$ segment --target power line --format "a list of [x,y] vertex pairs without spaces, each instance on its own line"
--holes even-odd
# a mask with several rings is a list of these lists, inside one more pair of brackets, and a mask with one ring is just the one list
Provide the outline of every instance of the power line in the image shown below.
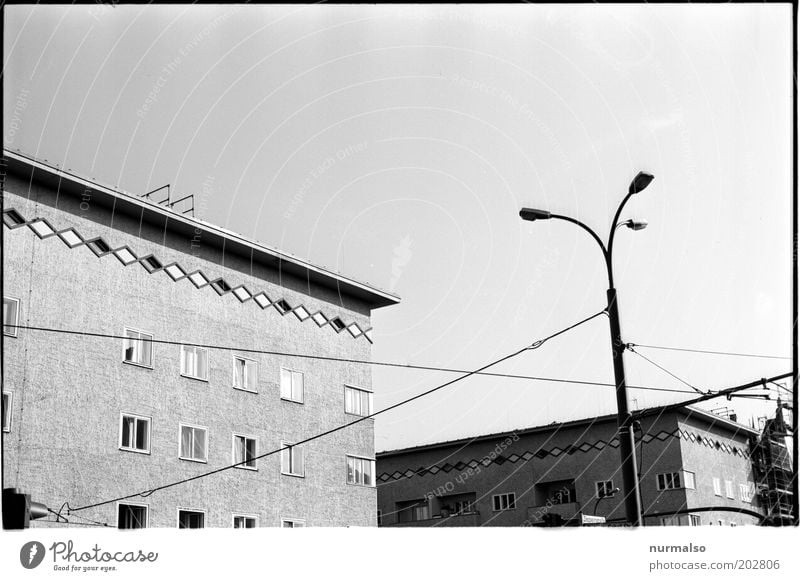
[[147,497],[156,492],[216,474],[233,468],[240,465],[267,457],[292,447],[302,445],[352,426],[431,394],[497,364],[510,359],[526,351],[537,349],[549,340],[565,332],[589,321],[606,312],[600,311],[543,339],[539,340],[508,355],[502,357],[474,371],[469,372],[463,375],[373,413],[320,433],[288,446],[284,446],[246,460],[164,485],[148,490],[72,509],[67,503],[67,514],[124,500],[135,497]]
[[[477,375],[510,379],[517,379],[607,387],[617,387],[612,383],[522,375],[491,372],[483,372],[475,373],[462,369],[440,367],[354,359],[317,355],[245,348],[159,339],[154,338],[146,341],[152,343],[179,346],[191,346],[205,348],[211,350],[220,350],[244,353],[281,356],[380,366],[451,373],[470,373]],[[132,339],[128,336],[92,332],[21,325],[5,325],[12,328],[55,333],[122,340]],[[686,390],[654,387],[628,385],[628,389],[682,393],[693,393]]]
[[688,352],[707,354],[744,357],[772,359],[791,360],[791,357],[786,357],[756,354],[742,353],[719,351],[683,348],[648,345],[631,343],[633,346],[646,348],[675,351]]
[[674,378],[685,384],[697,393],[704,393],[703,391],[690,384],[654,361],[639,353],[634,349],[632,343],[625,346],[632,352],[640,357],[644,359],[656,367],[660,369]]
[[724,389],[711,393],[707,393],[691,400],[650,408],[643,410],[632,412],[631,416],[634,420],[643,417],[665,412],[719,397],[730,395],[748,388],[760,386],[764,387],[767,383],[793,376],[792,372],[788,372],[780,375],[762,379],[745,384]]

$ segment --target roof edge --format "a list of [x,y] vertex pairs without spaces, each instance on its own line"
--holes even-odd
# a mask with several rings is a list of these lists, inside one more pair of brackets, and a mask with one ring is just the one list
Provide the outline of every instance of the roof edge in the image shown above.
[[30,180],[40,182],[48,178],[57,180],[59,184],[79,187],[81,192],[87,188],[135,207],[151,220],[158,219],[162,223],[171,221],[193,230],[199,230],[226,240],[246,248],[270,260],[279,260],[282,269],[315,279],[323,285],[339,289],[344,293],[365,301],[374,308],[397,304],[402,300],[398,296],[365,283],[345,276],[223,228],[195,218],[191,218],[167,209],[157,204],[143,200],[138,196],[106,186],[21,153],[3,149],[7,173],[17,175],[24,174],[25,168],[30,168]]

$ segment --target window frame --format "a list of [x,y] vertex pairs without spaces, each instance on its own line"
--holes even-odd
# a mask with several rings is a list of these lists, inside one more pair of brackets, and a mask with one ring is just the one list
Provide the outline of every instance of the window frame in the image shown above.
[[[251,393],[258,393],[258,362],[259,361],[233,353],[232,356],[232,385],[234,389]],[[241,360],[245,362],[245,386],[241,387],[237,386],[236,361]],[[249,389],[246,387],[249,374],[247,370],[248,364],[252,363],[255,369],[254,389]]]
[[124,505],[125,506],[132,506],[146,509],[145,510],[145,523],[144,527],[139,528],[150,528],[150,507],[148,504],[135,502],[124,501],[124,502],[116,502],[117,510],[117,530],[138,530],[135,528],[126,528],[122,529],[120,526],[120,507]]
[[[300,404],[305,404],[305,373],[288,367],[280,366],[279,369],[279,381],[280,399],[283,401],[287,401]],[[292,380],[291,393],[294,394],[294,380],[291,374],[299,374],[302,379],[301,391],[299,400],[290,397],[288,398],[284,396],[283,383],[282,379],[283,377],[283,371],[288,371]]]
[[[208,427],[186,423],[179,423],[178,436],[178,458],[181,460],[200,463],[208,463],[209,449],[209,431]],[[184,427],[193,429],[194,430],[205,430],[205,457],[203,460],[190,457],[184,457],[182,454],[182,435]],[[192,448],[192,452],[194,448],[194,435],[193,433]]]
[[[280,457],[281,463],[281,474],[284,475],[300,478],[305,478],[305,469],[306,467],[305,456],[301,447],[286,441],[281,441],[280,447],[281,447]],[[293,454],[294,449],[300,450],[302,457],[302,466],[303,470],[302,473],[284,472],[284,467],[283,462],[284,452],[287,452],[286,447],[288,447],[289,461],[289,470],[295,464]]]
[[[152,421],[152,417],[122,411],[120,413],[118,446],[120,451],[131,452],[150,455],[151,451]],[[129,447],[123,446],[123,422],[125,417],[130,417],[136,420],[147,420],[147,448],[143,450],[133,447]],[[134,435],[133,439],[135,442],[136,438]]]
[[[10,433],[12,424],[13,396],[13,392],[9,390],[3,390],[2,395],[4,402],[2,413],[2,433]],[[5,403],[6,396],[8,396],[8,401]]]
[[[493,512],[503,512],[511,510],[516,510],[516,496],[515,492],[509,492],[505,493],[500,493],[492,496],[492,506]],[[506,508],[502,508],[502,500],[504,497],[506,501]],[[501,508],[494,508],[498,506]]]
[[735,484],[733,480],[725,480],[725,496],[726,498],[735,500],[736,496],[735,495],[735,488],[734,484]]
[[244,513],[238,512],[232,512],[231,527],[236,529],[235,523],[237,518],[253,519],[255,522],[255,527],[237,527],[240,528],[259,528],[259,515],[255,514]]
[[6,328],[7,323],[3,320],[3,336],[8,337],[12,337],[17,338],[19,329],[18,327],[19,323],[21,300],[12,296],[5,295],[3,296],[4,304],[5,308],[5,301],[10,301],[15,303],[13,328],[13,332],[11,331],[7,331]]
[[[345,383],[343,395],[344,397],[344,410],[346,415],[350,415],[356,417],[368,417],[372,415],[374,411],[374,390]],[[348,411],[347,406],[348,399],[347,398],[348,390],[351,390],[362,393],[366,393],[368,397],[369,412],[366,414],[360,414],[350,411]]]
[[[178,506],[176,510],[177,518],[177,528],[181,530],[180,524],[180,520],[181,512],[185,512],[198,513],[203,515],[203,526],[196,528],[203,529],[207,528],[207,511],[200,509],[186,507],[182,507]],[[183,527],[188,529],[195,528],[193,527]]]
[[[280,517],[280,528],[306,528],[306,523],[305,519],[301,519],[292,517]],[[293,526],[289,527],[284,526],[285,523],[292,523]],[[302,525],[300,527],[294,526],[298,524]]]
[[258,469],[255,458],[258,454],[258,438],[244,433],[234,432],[232,435],[232,464],[236,464],[236,458],[237,438],[243,438],[246,440],[252,440],[254,444],[252,467],[245,464],[240,464],[233,467],[235,468],[253,471],[257,471]]
[[[607,498],[611,496],[609,493],[614,490],[613,479],[611,480],[607,480],[595,481],[595,499]],[[600,489],[599,485],[603,484],[603,496],[600,496]]]
[[[125,326],[124,331],[125,340],[123,340],[122,348],[123,354],[123,363],[134,366],[152,370],[154,369],[154,352],[153,345],[154,333],[131,327]],[[126,350],[126,342],[129,338],[127,334],[129,332],[139,333],[140,337],[137,341],[144,342],[140,335],[149,335],[150,339],[150,363],[149,365],[142,363],[127,360],[125,352]]]
[[[682,470],[676,471],[656,474],[657,488],[658,491],[677,490],[684,488],[683,484],[684,484],[682,476]],[[677,485],[668,486],[667,477],[668,475],[673,485],[677,475]],[[663,478],[663,487],[662,484],[662,476]]]
[[[209,349],[190,344],[180,344],[180,375],[186,378],[209,383],[210,367]],[[199,349],[205,351],[206,357],[205,356],[206,366],[206,376],[203,377],[192,375],[186,372],[185,352],[186,348]]]
[[681,474],[681,488],[688,490],[696,490],[696,476],[695,472],[684,469],[682,469]]
[[[375,488],[377,479],[375,474],[376,468],[376,459],[352,454],[345,454],[345,460],[346,484],[353,486],[358,486],[370,488]],[[349,478],[348,461],[351,458],[358,460],[371,462],[371,477],[372,483],[368,484],[361,483],[354,481],[350,482]],[[361,473],[363,478],[364,472],[362,467]],[[354,478],[356,472],[354,470]]]

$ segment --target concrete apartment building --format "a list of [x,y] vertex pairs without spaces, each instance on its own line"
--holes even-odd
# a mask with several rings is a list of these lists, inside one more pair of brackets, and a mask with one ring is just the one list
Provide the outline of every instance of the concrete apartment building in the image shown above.
[[[67,502],[72,509],[151,489],[236,463],[240,466],[151,494],[74,513],[75,522],[88,519],[126,528],[154,527],[375,526],[376,502],[373,420],[368,420],[328,436],[255,461],[257,456],[369,414],[373,403],[369,365],[293,357],[276,353],[298,353],[359,360],[371,359],[371,310],[399,302],[396,297],[143,198],[111,189],[17,153],[4,152],[3,213],[4,308],[3,457],[4,488],[15,488],[57,511]],[[12,325],[82,332],[75,335],[16,327]]]
[[[379,526],[534,526],[591,523],[597,515],[605,518],[608,525],[625,523],[625,510],[620,491],[622,484],[616,416],[605,416],[377,453]],[[764,513],[756,488],[756,477],[751,459],[752,441],[760,435],[756,430],[694,408],[686,407],[663,414],[643,417],[637,436],[637,453],[640,464],[640,484],[646,525],[744,525],[761,523]]]

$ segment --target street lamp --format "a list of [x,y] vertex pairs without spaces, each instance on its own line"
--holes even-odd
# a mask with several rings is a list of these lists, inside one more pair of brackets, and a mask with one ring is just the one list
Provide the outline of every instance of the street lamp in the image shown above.
[[627,522],[633,526],[642,526],[642,505],[637,472],[634,442],[634,433],[629,410],[623,358],[625,347],[621,337],[617,293],[614,285],[612,261],[615,232],[624,225],[635,231],[643,229],[648,225],[645,220],[629,220],[619,223],[620,214],[631,196],[644,190],[655,177],[650,174],[640,171],[630,184],[628,193],[618,207],[614,217],[606,245],[592,229],[578,220],[570,217],[551,213],[544,210],[524,208],[518,213],[522,219],[529,221],[557,219],[572,223],[584,229],[599,245],[603,253],[608,275],[607,305],[607,313],[609,317],[616,388],[617,410],[624,496]]
[[615,495],[621,491],[618,487],[612,490],[607,494],[598,497],[597,501],[595,503],[592,513],[595,517],[596,515],[597,508],[601,500],[615,496]]

